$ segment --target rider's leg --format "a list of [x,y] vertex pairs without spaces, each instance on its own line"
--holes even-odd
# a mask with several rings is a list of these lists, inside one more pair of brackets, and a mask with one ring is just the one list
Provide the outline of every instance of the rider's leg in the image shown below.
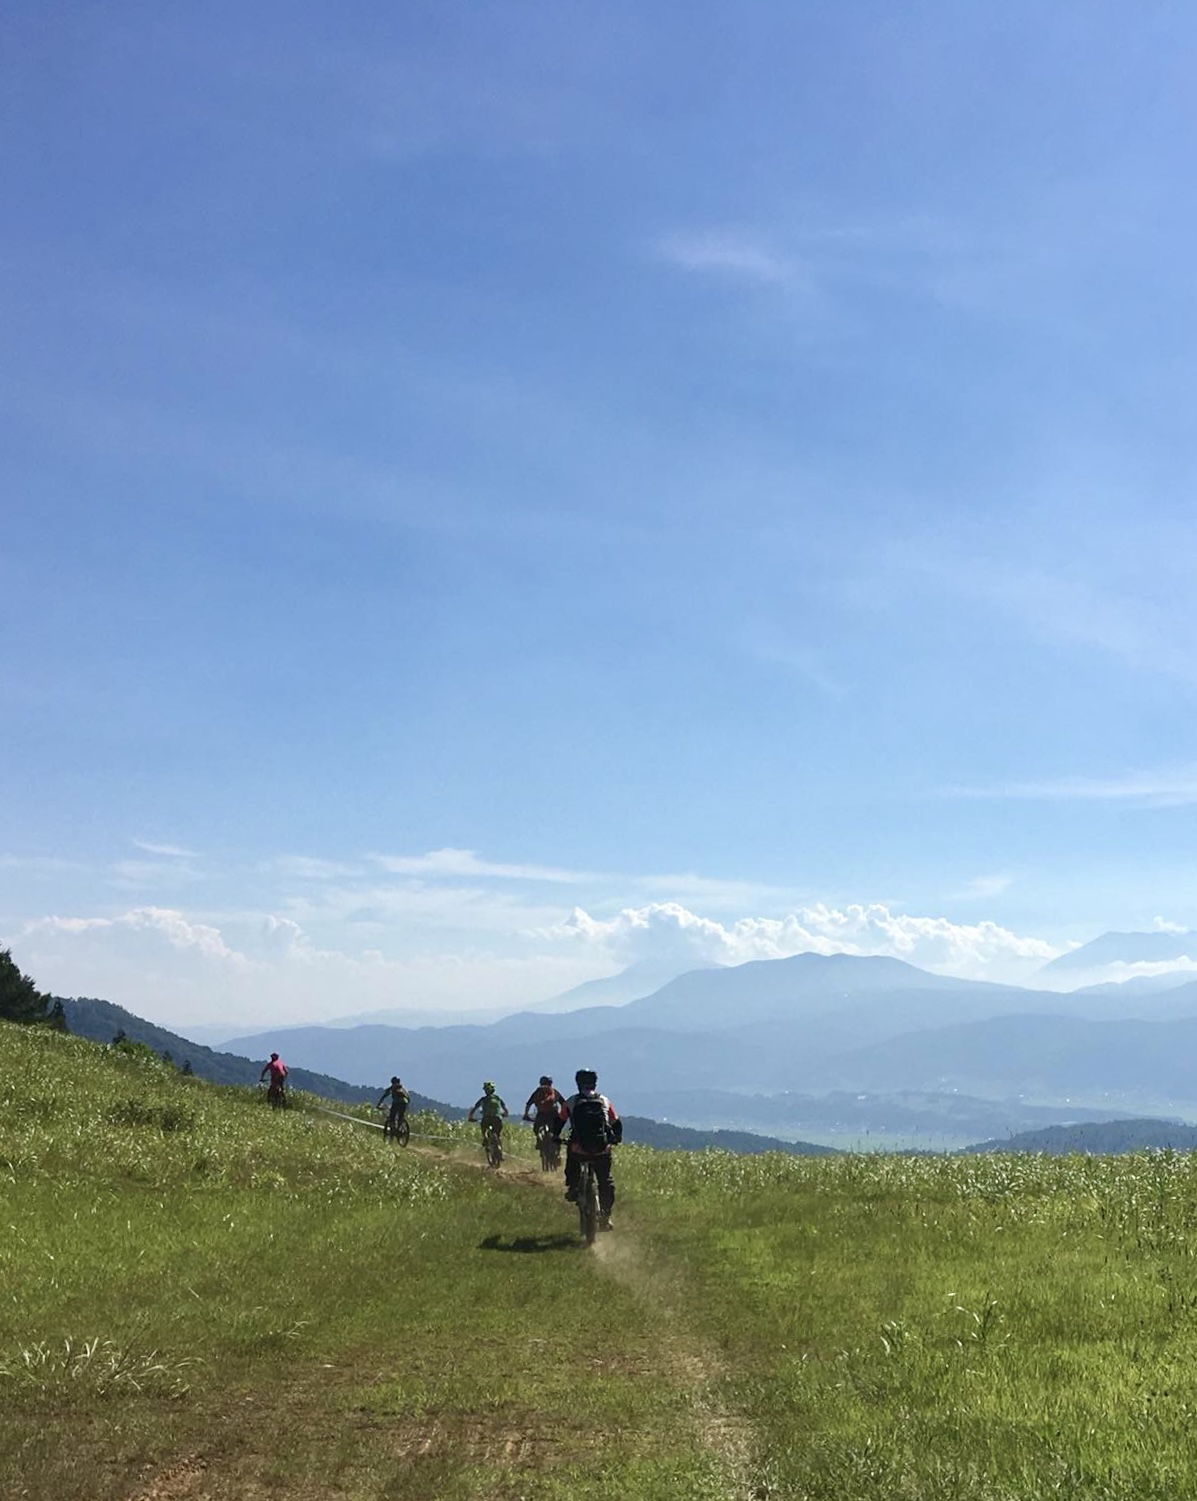
[[609,1217],[615,1200],[615,1185],[611,1175],[612,1159],[610,1151],[592,1159],[598,1184],[600,1211],[604,1217]]
[[578,1191],[581,1172],[581,1165],[580,1158],[571,1151],[567,1151],[565,1169],[566,1198],[572,1201],[576,1200]]

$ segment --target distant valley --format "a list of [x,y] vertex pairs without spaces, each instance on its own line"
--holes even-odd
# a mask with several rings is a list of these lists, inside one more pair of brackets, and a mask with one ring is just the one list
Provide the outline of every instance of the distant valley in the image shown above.
[[1197,1051],[1197,981],[1160,987],[1103,985],[1067,993],[945,978],[890,958],[804,954],[791,958],[689,972],[626,1004],[587,1006],[567,1012],[523,1012],[486,1024],[407,1028],[382,1025],[304,1027],[238,1037],[226,1046],[257,1057],[275,1046],[299,1065],[344,1078],[382,1081],[394,1070],[436,1098],[471,1098],[485,1078],[494,1078],[512,1105],[520,1105],[541,1072],[569,1083],[577,1066],[595,1067],[621,1108],[701,1129],[756,1130],[854,1146],[877,1134],[902,1145],[951,1145],[993,1136],[1120,1115],[1197,1116],[1197,1083],[1186,1063]]

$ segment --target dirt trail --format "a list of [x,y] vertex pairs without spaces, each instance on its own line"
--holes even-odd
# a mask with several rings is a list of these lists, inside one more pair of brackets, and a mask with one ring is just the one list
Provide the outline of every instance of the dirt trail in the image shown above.
[[728,1501],[755,1501],[767,1493],[755,1478],[756,1438],[748,1421],[727,1407],[718,1394],[717,1384],[726,1372],[718,1353],[686,1328],[675,1298],[677,1280],[649,1266],[633,1238],[616,1232],[600,1238],[595,1245],[596,1259],[604,1272],[627,1288],[653,1311],[662,1342],[664,1359],[689,1395],[700,1441],[725,1472]]
[[[676,1276],[651,1266],[633,1233],[624,1228],[598,1238],[593,1251],[599,1270],[629,1290],[653,1313],[663,1366],[689,1397],[697,1438],[725,1474],[725,1501],[759,1501],[768,1491],[757,1478],[756,1441],[751,1425],[722,1401],[716,1389],[726,1370],[717,1352],[686,1327],[684,1312],[678,1305]],[[535,1159],[506,1157],[495,1181],[514,1182],[560,1194],[561,1173],[543,1173]],[[492,1171],[480,1154],[474,1155],[467,1143],[460,1143],[463,1151],[413,1143],[408,1150],[446,1165],[485,1172]]]
[[[751,1425],[741,1416],[731,1411],[718,1395],[717,1386],[726,1371],[717,1353],[687,1329],[676,1299],[677,1280],[665,1271],[651,1268],[633,1233],[618,1229],[597,1239],[593,1250],[601,1272],[623,1285],[652,1311],[661,1339],[662,1362],[689,1396],[699,1440],[725,1472],[727,1501],[755,1501],[766,1494],[765,1488],[754,1479],[756,1443]],[[507,1158],[496,1176],[503,1181],[520,1183],[560,1194],[561,1173],[544,1173],[533,1161]],[[488,1171],[485,1161],[453,1157],[454,1164]],[[445,1159],[446,1154],[430,1147],[412,1148],[424,1155]]]
[[[622,1285],[651,1310],[661,1339],[662,1362],[689,1397],[699,1440],[725,1474],[727,1501],[756,1501],[767,1492],[754,1477],[757,1469],[754,1458],[757,1447],[750,1423],[723,1403],[716,1388],[726,1371],[717,1352],[687,1329],[676,1297],[677,1279],[666,1271],[652,1268],[632,1232],[619,1229],[598,1238],[593,1249],[600,1271]],[[536,1165],[513,1164],[509,1158],[499,1171],[498,1177],[560,1194],[561,1174],[544,1172]],[[486,1171],[485,1162],[469,1164]]]

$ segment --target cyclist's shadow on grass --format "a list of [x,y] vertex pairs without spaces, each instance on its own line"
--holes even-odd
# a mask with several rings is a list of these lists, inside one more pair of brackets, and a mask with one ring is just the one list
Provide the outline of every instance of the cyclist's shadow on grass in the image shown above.
[[477,1248],[487,1251],[530,1254],[579,1249],[580,1243],[577,1236],[572,1234],[563,1234],[536,1236],[520,1236],[507,1238],[493,1233],[482,1240]]

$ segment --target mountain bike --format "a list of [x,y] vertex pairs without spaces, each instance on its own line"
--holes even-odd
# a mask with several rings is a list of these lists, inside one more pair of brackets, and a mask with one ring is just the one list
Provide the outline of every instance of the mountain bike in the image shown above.
[[267,1091],[267,1100],[273,1110],[289,1109],[289,1102],[285,1086],[282,1082],[270,1082]]
[[551,1126],[547,1124],[540,1124],[535,1129],[535,1137],[537,1149],[539,1153],[542,1171],[549,1172],[556,1171],[560,1165],[560,1141],[555,1135]]
[[501,1143],[501,1128],[498,1123],[488,1122],[483,1124],[482,1132],[483,1136],[483,1142],[489,1166],[496,1169],[500,1166],[503,1158]]
[[585,1242],[590,1247],[595,1241],[601,1218],[597,1175],[592,1162],[584,1160],[579,1178],[577,1202],[579,1217],[580,1232]]
[[389,1138],[394,1140],[401,1146],[407,1147],[410,1137],[410,1126],[407,1119],[406,1113],[399,1115],[389,1114],[382,1127],[384,1139]]

